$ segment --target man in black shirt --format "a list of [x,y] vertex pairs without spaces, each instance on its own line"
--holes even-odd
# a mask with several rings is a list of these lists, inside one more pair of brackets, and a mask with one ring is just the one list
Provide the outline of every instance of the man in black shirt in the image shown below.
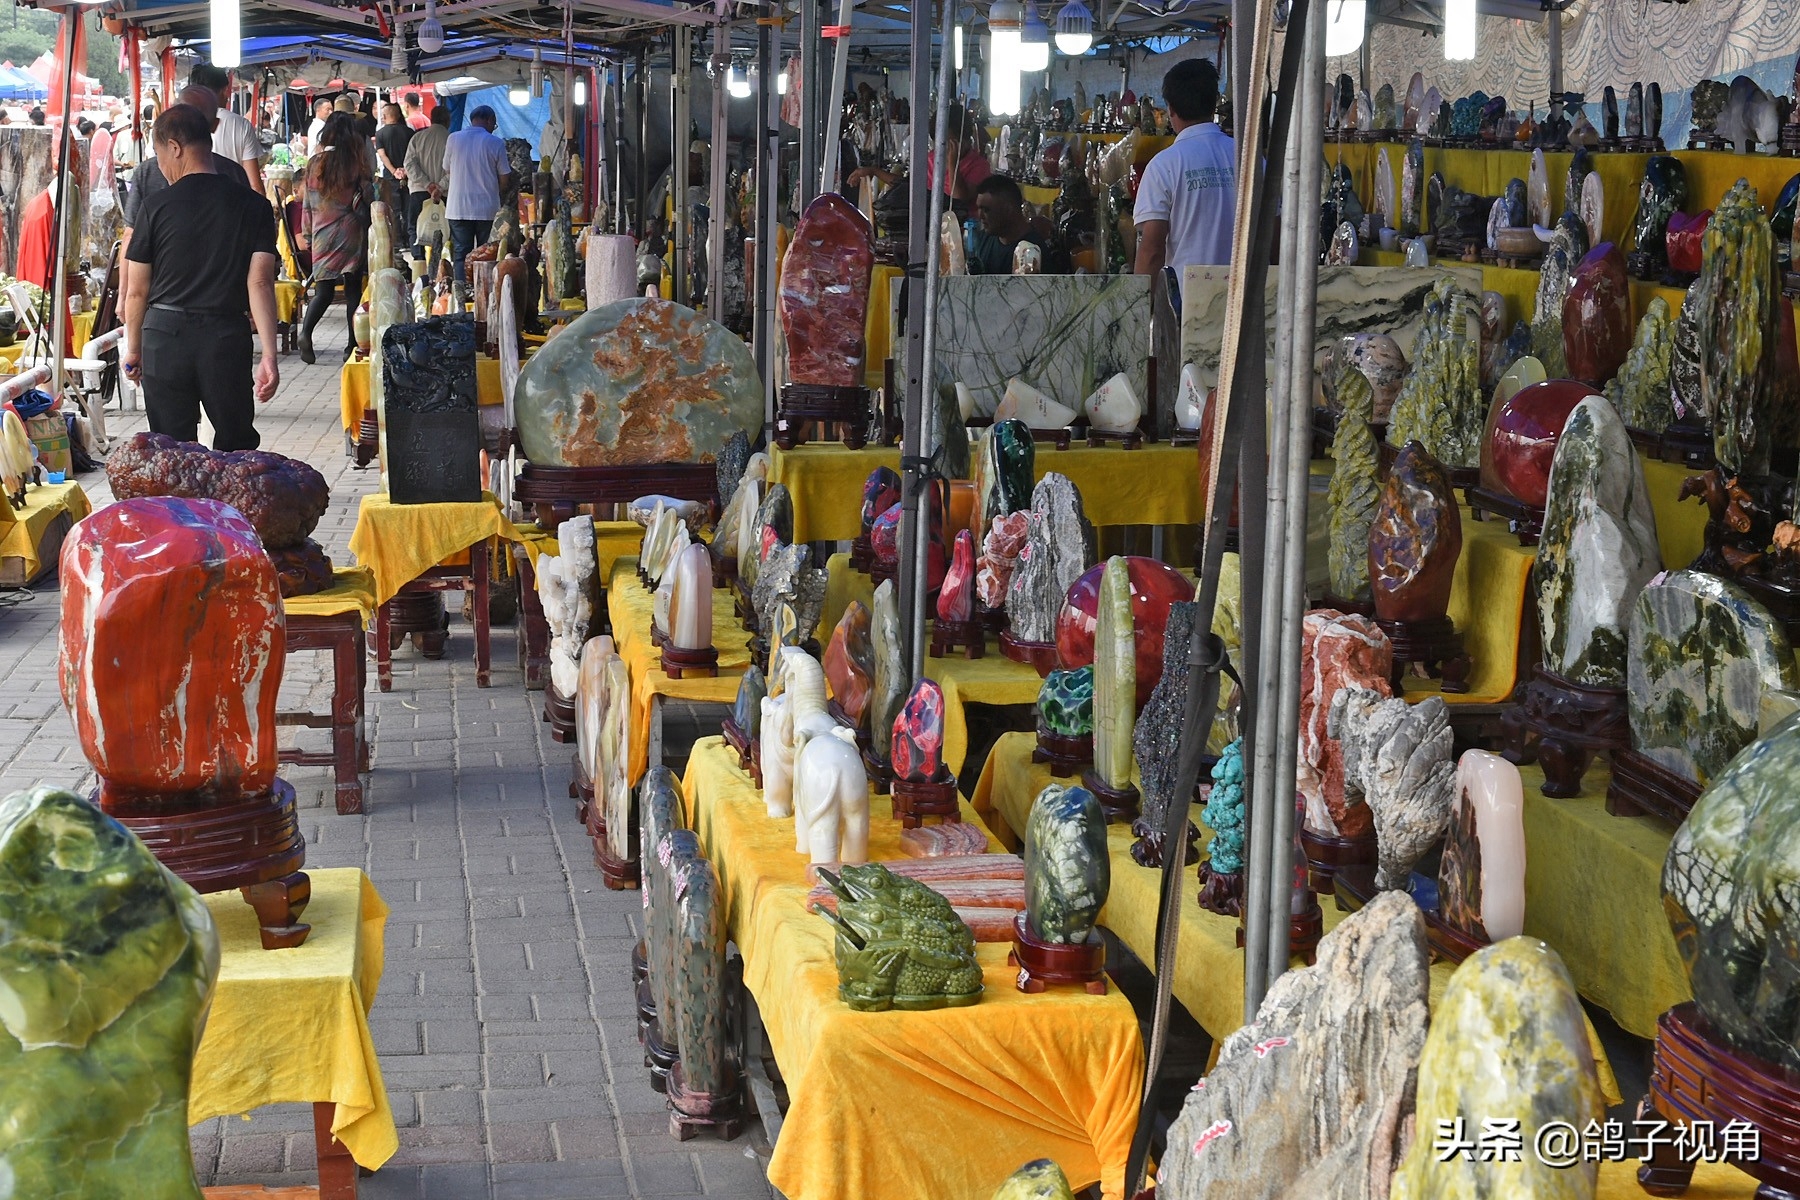
[[411,227],[407,219],[408,211],[404,164],[407,150],[414,131],[406,124],[400,105],[389,103],[382,108],[382,123],[375,136],[375,143],[381,167],[382,193],[391,215],[398,220],[403,232],[402,246],[412,243]]
[[[147,200],[169,186],[155,156],[145,158],[131,173],[129,189],[122,206],[122,215],[125,227],[125,242],[128,247],[132,229]],[[194,108],[203,114],[212,128],[218,125],[216,96],[204,86],[190,85],[178,93],[178,103]],[[241,183],[247,188],[251,187],[247,174],[241,165],[225,156],[213,153],[214,170],[221,176]]]
[[[156,119],[152,134],[153,149],[168,187],[143,204],[128,251],[130,270],[125,298],[126,347],[121,360],[127,375],[142,382],[151,430],[186,441],[195,440],[202,406],[215,431],[215,450],[255,449],[259,444],[251,396],[266,403],[278,386],[275,295],[276,247],[273,214],[267,200],[215,170],[209,118],[197,108],[177,103]],[[250,333],[245,313],[253,319],[262,354],[252,378]]]

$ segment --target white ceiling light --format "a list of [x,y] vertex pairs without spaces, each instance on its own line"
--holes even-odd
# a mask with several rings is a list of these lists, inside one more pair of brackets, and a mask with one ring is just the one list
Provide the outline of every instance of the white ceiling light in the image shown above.
[[1361,47],[1366,31],[1366,0],[1335,0],[1327,4],[1328,21],[1325,52],[1328,57],[1339,57],[1353,53]]
[[784,69],[778,73],[777,82],[777,89],[778,95],[784,96],[787,94],[789,86],[789,73]]
[[1021,27],[1021,52],[1020,67],[1022,71],[1042,71],[1048,68],[1050,53],[1050,31],[1038,11],[1035,0],[1027,0]]
[[212,65],[228,69],[237,67],[241,61],[241,46],[239,0],[210,0],[210,32]]
[[541,48],[534,47],[531,61],[529,78],[531,91],[534,96],[542,93],[544,80],[544,66]]
[[953,30],[954,46],[954,66],[957,71],[963,71],[965,64],[964,39],[964,27],[960,22],[955,25]]
[[573,103],[578,107],[587,105],[587,81],[585,72],[578,71],[573,84]]
[[1093,42],[1091,13],[1080,0],[1070,0],[1057,14],[1055,41],[1058,51],[1066,56],[1079,56],[1088,52]]
[[422,54],[435,54],[443,49],[445,38],[444,29],[436,14],[435,0],[427,0],[425,17],[419,25],[415,35],[418,48]]
[[1444,33],[1444,55],[1446,60],[1454,61],[1475,59],[1477,46],[1477,23],[1476,0],[1445,0]]
[[727,90],[729,95],[737,99],[745,99],[751,95],[751,86],[742,67],[734,64],[730,69],[727,79]]
[[989,75],[990,111],[995,115],[1015,115],[1020,108],[1021,32],[1024,11],[1017,0],[996,0],[989,11],[990,51],[987,69]]
[[516,107],[524,107],[530,104],[533,97],[533,92],[527,80],[520,78],[510,85],[508,95],[509,102]]

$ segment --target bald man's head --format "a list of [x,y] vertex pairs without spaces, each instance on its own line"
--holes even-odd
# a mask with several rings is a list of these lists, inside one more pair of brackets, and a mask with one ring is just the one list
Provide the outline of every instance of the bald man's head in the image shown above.
[[178,93],[178,102],[200,110],[210,122],[216,125],[219,102],[217,93],[210,88],[199,84],[189,84]]

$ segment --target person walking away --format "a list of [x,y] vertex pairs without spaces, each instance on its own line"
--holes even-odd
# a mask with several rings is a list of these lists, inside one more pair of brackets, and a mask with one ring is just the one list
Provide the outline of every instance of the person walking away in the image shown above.
[[307,129],[306,145],[308,154],[316,152],[321,148],[321,139],[325,124],[334,111],[333,100],[322,97],[313,102],[314,118]]
[[447,106],[440,104],[433,109],[426,126],[412,136],[406,147],[403,168],[407,189],[407,221],[408,235],[414,245],[418,246],[419,219],[427,200],[444,200],[448,189],[445,155],[446,145],[449,135],[449,111]]
[[491,107],[480,105],[468,114],[468,126],[447,138],[444,162],[448,178],[446,216],[452,234],[452,263],[454,278],[460,282],[465,280],[465,258],[489,229],[500,207],[502,190],[513,180],[503,140],[495,136],[496,118]]
[[298,341],[303,362],[316,362],[311,334],[335,298],[340,283],[343,287],[347,331],[346,357],[355,344],[353,316],[362,296],[366,261],[366,215],[374,187],[361,138],[356,130],[354,114],[335,112],[320,136],[325,148],[309,158],[305,173],[303,214],[299,245],[310,252],[313,265],[313,294],[307,307]]
[[404,165],[407,149],[414,131],[405,123],[400,105],[389,103],[382,107],[382,123],[376,134],[375,141],[381,172],[383,202],[388,205],[391,216],[396,219],[402,233],[401,245],[411,244],[411,225],[407,222],[406,175]]
[[[184,441],[195,441],[202,408],[215,431],[214,448],[223,451],[257,448],[261,440],[254,426],[254,401],[267,402],[278,388],[275,293],[276,247],[273,212],[264,198],[216,171],[210,116],[191,106],[176,103],[159,116],[152,129],[152,148],[168,187],[145,202],[129,251],[131,270],[123,303],[127,330],[121,365],[127,376],[141,383],[151,430]],[[252,372],[252,323],[262,352]]]
[[402,101],[405,112],[405,121],[409,128],[415,132],[422,131],[431,123],[430,118],[423,110],[420,94],[416,91],[410,91],[403,94]]
[[1143,171],[1132,214],[1138,235],[1134,273],[1156,276],[1165,266],[1174,270],[1177,282],[1188,265],[1225,265],[1230,263],[1235,221],[1235,144],[1214,120],[1219,96],[1218,70],[1211,60],[1196,58],[1177,63],[1164,76],[1163,89],[1176,135],[1174,143],[1153,157]]
[[[130,176],[128,189],[121,203],[122,233],[122,287],[128,288],[131,276],[135,270],[129,252],[130,244],[147,202],[168,188],[169,182],[163,174],[157,158],[152,154],[144,157]],[[216,123],[217,97],[212,90],[199,85],[190,85],[178,94],[178,102],[200,113],[211,130]],[[249,182],[243,167],[215,150],[212,154],[213,171],[220,177],[249,189]]]
[[266,196],[262,176],[263,147],[250,120],[230,108],[231,76],[223,69],[203,62],[191,69],[188,84],[206,87],[213,92],[216,100],[217,120],[213,135],[213,149],[240,165],[252,190]]

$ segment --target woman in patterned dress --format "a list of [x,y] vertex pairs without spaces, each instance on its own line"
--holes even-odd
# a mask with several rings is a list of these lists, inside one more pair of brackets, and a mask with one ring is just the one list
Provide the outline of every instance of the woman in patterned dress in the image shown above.
[[301,357],[308,365],[316,361],[310,335],[331,304],[341,283],[343,291],[347,333],[346,358],[355,344],[353,317],[363,295],[366,266],[366,229],[373,184],[366,147],[356,128],[354,114],[333,112],[320,137],[321,149],[309,157],[304,182],[305,203],[300,244],[311,251],[313,270],[313,293],[305,314],[299,340]]

